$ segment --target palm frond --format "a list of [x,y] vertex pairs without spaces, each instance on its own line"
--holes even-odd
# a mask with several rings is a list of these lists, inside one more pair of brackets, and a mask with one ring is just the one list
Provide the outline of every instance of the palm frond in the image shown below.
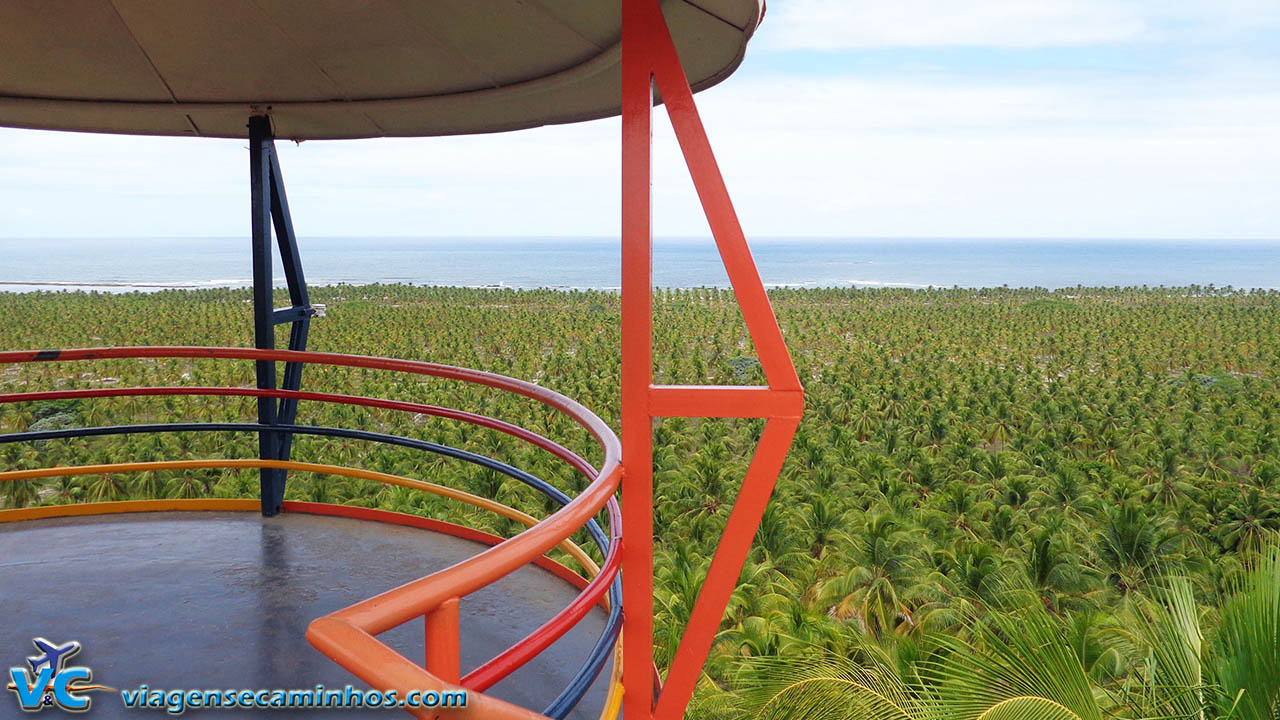
[[1186,578],[1172,578],[1155,599],[1140,603],[1134,618],[1136,647],[1143,655],[1140,674],[1141,684],[1135,693],[1144,715],[1194,720],[1205,720],[1206,684],[1203,663],[1204,641],[1199,622],[1199,612],[1191,583]]
[[1224,607],[1216,644],[1218,681],[1225,696],[1235,708],[1232,720],[1277,720],[1277,707],[1280,703],[1280,545],[1272,544],[1263,551],[1241,589]]
[[738,686],[747,716],[757,720],[935,720],[933,706],[924,695],[904,684],[889,668],[880,666],[863,667],[841,657],[805,655],[786,657],[753,658],[745,662]]
[[1008,615],[994,615],[976,626],[973,641],[951,640],[952,655],[928,671],[940,689],[946,718],[969,720],[981,717],[996,706],[1015,699],[1020,701],[1009,706],[1011,713],[1034,706],[1033,699],[1045,701],[1039,707],[1060,706],[1080,720],[1103,720],[1082,663],[1067,641],[1062,627],[1043,610],[1026,610]]
[[1080,716],[1060,704],[1044,698],[1032,697],[1015,697],[1001,702],[993,706],[978,716],[977,720],[1081,720]]

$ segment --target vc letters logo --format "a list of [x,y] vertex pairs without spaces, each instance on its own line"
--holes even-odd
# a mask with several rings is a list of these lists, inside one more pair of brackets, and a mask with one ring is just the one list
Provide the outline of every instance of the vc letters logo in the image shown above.
[[107,686],[87,684],[92,680],[92,671],[86,667],[66,667],[66,661],[81,650],[80,642],[72,641],[60,646],[41,638],[34,638],[33,643],[42,654],[26,658],[31,671],[21,667],[10,668],[10,681],[6,688],[15,693],[22,711],[34,712],[55,705],[64,710],[78,712],[89,710],[91,698],[78,694],[91,690],[113,690]]

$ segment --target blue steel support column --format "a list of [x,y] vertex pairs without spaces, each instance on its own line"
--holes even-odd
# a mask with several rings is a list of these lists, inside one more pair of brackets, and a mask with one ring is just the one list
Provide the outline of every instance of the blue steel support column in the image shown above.
[[[277,318],[275,322],[290,322],[289,350],[306,350],[310,319],[312,313],[281,171],[273,142],[268,147],[270,162],[271,211],[283,266],[290,295],[292,318]],[[301,362],[288,362],[284,368],[283,389],[295,391],[300,389],[303,367]],[[296,418],[297,399],[281,399],[277,407],[277,421],[282,424],[293,424]],[[279,459],[289,460],[293,435],[288,433],[280,436],[276,454]],[[283,479],[278,488],[277,504],[282,503],[285,471],[278,471]]]
[[[275,349],[274,333],[271,234],[270,171],[271,158],[267,149],[272,140],[269,119],[261,116],[250,117],[248,128],[250,138],[254,324],[255,348]],[[268,517],[277,514],[281,505],[275,497],[283,497],[284,473],[263,467],[260,471],[261,512]],[[256,366],[256,380],[258,389],[274,389],[276,384],[276,370],[274,361],[257,361]],[[277,400],[271,398],[258,398],[258,424],[276,425]],[[277,457],[278,433],[259,432],[260,459],[273,459]]]
[[[255,336],[255,348],[274,349],[276,324],[291,323],[289,350],[305,350],[312,313],[290,215],[269,118],[265,116],[253,116],[248,120],[251,161],[251,190]],[[286,474],[283,470],[264,468],[260,470],[261,509],[264,515],[270,516],[279,512],[283,502]],[[261,425],[291,425],[296,418],[297,400],[258,399],[258,420]],[[271,239],[273,226],[279,247],[291,299],[291,307],[279,310],[273,308],[272,253]],[[264,431],[259,433],[260,458],[289,460],[293,433],[281,431]],[[276,368],[274,362],[261,361],[256,363],[257,388],[272,389],[276,388]],[[298,390],[301,383],[302,363],[292,362],[286,364],[283,381],[283,389]]]

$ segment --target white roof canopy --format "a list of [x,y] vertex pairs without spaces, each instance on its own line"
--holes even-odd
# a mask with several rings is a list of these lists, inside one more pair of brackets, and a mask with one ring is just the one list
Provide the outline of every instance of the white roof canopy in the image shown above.
[[[182,136],[245,137],[247,116],[270,112],[277,137],[296,140],[485,133],[606,117],[620,112],[620,0],[5,0],[0,3],[0,125],[77,131]],[[762,15],[763,0],[662,0],[662,7],[693,89],[712,86],[734,72]]]

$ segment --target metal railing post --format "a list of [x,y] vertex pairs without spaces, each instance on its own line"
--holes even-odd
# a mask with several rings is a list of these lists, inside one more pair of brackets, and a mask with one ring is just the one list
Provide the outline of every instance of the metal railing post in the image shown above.
[[434,610],[425,615],[425,669],[445,682],[458,685],[461,678],[460,655],[460,599],[455,597],[447,600]]

